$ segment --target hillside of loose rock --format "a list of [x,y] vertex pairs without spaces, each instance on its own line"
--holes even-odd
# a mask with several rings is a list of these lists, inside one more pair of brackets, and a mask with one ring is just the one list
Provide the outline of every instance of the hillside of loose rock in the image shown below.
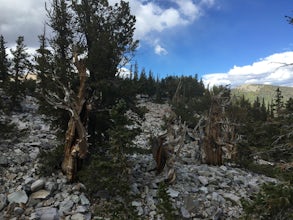
[[[169,185],[163,183],[167,175],[167,170],[157,176],[155,172],[147,172],[156,165],[151,153],[132,153],[127,155],[128,160],[131,165],[130,194],[135,197],[131,204],[141,219],[163,219],[167,216],[177,219],[238,219],[244,211],[240,202],[259,190],[261,185],[266,182],[276,183],[277,180],[262,175],[258,175],[227,164],[219,167],[201,164],[200,156],[201,152],[197,140],[186,138],[183,146],[174,164],[176,176],[175,182]],[[86,189],[82,183],[67,183],[64,175],[60,171],[49,177],[40,176],[38,157],[40,151],[54,148],[59,144],[56,140],[56,135],[44,121],[44,116],[37,114],[37,107],[33,98],[28,98],[24,104],[24,113],[11,114],[11,122],[15,123],[18,131],[1,142],[0,147],[1,154],[0,159],[1,182],[0,189],[0,219],[101,219],[99,215],[93,213],[92,206],[86,194]],[[147,152],[150,148],[148,140],[151,135],[156,136],[165,132],[164,127],[164,119],[172,113],[169,104],[156,104],[146,100],[140,100],[138,105],[145,107],[149,110],[145,115],[145,120],[141,120],[134,112],[128,112],[128,116],[137,122],[132,127],[140,127],[142,131],[133,141],[133,147],[144,149]]]

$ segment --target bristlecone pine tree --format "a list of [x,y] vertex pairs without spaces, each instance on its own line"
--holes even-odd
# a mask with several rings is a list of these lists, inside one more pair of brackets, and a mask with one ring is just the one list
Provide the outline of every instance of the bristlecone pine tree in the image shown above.
[[[100,103],[105,103],[105,95],[102,88],[111,86],[111,82],[117,77],[117,69],[130,59],[136,47],[138,42],[133,40],[135,17],[130,14],[129,3],[122,1],[114,5],[110,5],[107,0],[100,1],[90,0],[73,1],[71,2],[64,0],[52,0],[51,9],[47,9],[49,20],[49,25],[53,30],[54,36],[49,41],[52,51],[45,50],[45,36],[40,38],[41,45],[37,62],[39,62],[38,71],[46,73],[40,73],[41,79],[40,85],[43,85],[43,95],[49,104],[56,108],[63,109],[70,113],[68,124],[65,135],[64,158],[62,165],[62,170],[66,173],[68,181],[75,181],[78,166],[88,153],[88,133],[93,138],[96,134],[96,122],[92,120],[90,132],[88,132],[87,126],[89,116],[91,107],[95,109],[95,113],[108,110]],[[60,116],[60,112],[57,118],[61,121],[65,121]],[[49,60],[45,63],[46,55]],[[94,95],[99,93],[99,98]],[[82,60],[79,55],[83,56]]]

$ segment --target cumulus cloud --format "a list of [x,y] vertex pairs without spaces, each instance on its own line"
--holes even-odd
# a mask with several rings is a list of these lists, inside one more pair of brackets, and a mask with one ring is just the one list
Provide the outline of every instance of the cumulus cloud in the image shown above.
[[197,1],[197,3],[193,0],[168,0],[174,4],[168,7],[163,7],[162,4],[160,5],[155,1],[131,0],[130,4],[132,12],[136,17],[136,25],[135,38],[148,42],[152,46],[154,47],[154,52],[157,54],[162,55],[162,54],[166,55],[167,50],[159,45],[155,42],[158,38],[159,34],[166,30],[177,27],[184,26],[190,24],[198,19],[203,13],[204,9],[213,5],[215,0],[205,0]]
[[[154,53],[161,55],[168,55],[167,48],[156,42],[162,32],[178,27],[188,25],[196,21],[199,17],[203,15],[205,9],[214,5],[216,0],[170,0],[166,1],[146,0],[129,0],[131,11],[136,17],[136,23],[135,38],[145,42],[154,48]],[[50,0],[27,0],[23,1],[17,0],[0,0],[0,32],[4,37],[8,44],[6,45],[9,47],[13,46],[18,36],[23,35],[25,39],[25,43],[30,47],[34,48],[38,47],[38,37],[42,32],[44,24],[46,20],[45,2],[49,4]],[[109,0],[110,4],[118,3],[121,0]],[[163,41],[163,39],[158,40]]]
[[289,52],[277,53],[255,62],[251,65],[239,66],[235,66],[226,73],[213,73],[204,75],[203,78],[204,83],[211,86],[216,85],[225,85],[229,84],[233,87],[244,84],[266,84],[284,86],[289,86],[293,87],[293,52],[291,51]]

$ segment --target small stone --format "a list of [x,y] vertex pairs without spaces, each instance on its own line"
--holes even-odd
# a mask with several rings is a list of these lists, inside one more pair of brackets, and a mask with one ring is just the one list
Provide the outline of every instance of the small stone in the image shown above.
[[227,171],[227,167],[223,165],[221,165],[220,168],[221,170],[226,171]]
[[24,185],[31,184],[35,181],[34,178],[30,177],[26,177],[24,180]]
[[77,206],[76,210],[75,211],[79,213],[84,213],[88,211],[88,208],[84,206]]
[[198,205],[198,201],[196,199],[195,201],[193,197],[188,195],[188,197],[187,195],[184,199],[184,208],[188,211],[190,212],[194,210]]
[[23,154],[23,150],[22,152],[20,149],[16,149],[13,151],[17,154]]
[[71,199],[75,204],[78,204],[79,200],[80,202],[80,197],[77,195],[73,195],[72,194]]
[[20,207],[15,207],[14,210],[15,215],[19,215],[18,216],[22,214],[24,211],[24,209]]
[[138,195],[140,192],[138,189],[137,183],[135,183],[131,185],[131,193],[134,195]]
[[12,202],[16,203],[25,203],[23,204],[27,203],[28,199],[28,197],[25,191],[21,190],[21,191],[14,192],[8,195],[8,200],[11,204]]
[[45,189],[49,191],[51,192],[49,193],[52,193],[58,189],[58,185],[56,183],[52,182],[48,182],[46,183],[45,184]]
[[178,197],[179,193],[178,191],[174,190],[171,188],[170,187],[167,191],[167,192],[170,196],[170,197],[174,198]]
[[38,219],[47,220],[57,220],[61,219],[59,217],[58,210],[56,208],[48,207],[40,207],[42,208],[38,208],[35,210],[36,212],[37,217],[38,215]]
[[207,178],[203,176],[199,176],[198,178],[202,185],[206,186],[207,184],[208,186],[208,179]]
[[66,200],[68,201],[64,200],[66,201],[61,202],[59,206],[59,210],[60,214],[64,214],[65,213],[70,212],[74,204],[71,200]]
[[6,206],[7,202],[7,200],[6,195],[2,194],[0,194],[0,211]]
[[39,190],[39,191],[32,193],[31,196],[32,199],[45,199],[49,197],[50,193],[49,191],[45,190]]
[[35,192],[43,188],[45,184],[45,181],[43,179],[40,179],[36,180],[36,181],[32,183],[31,187],[31,191],[34,192]]
[[33,160],[35,160],[38,156],[40,152],[39,148],[38,147],[34,147],[36,148],[33,148],[31,152],[29,153],[29,157]]
[[7,157],[3,156],[0,156],[0,166],[4,166],[4,167],[8,166],[8,161]]
[[80,196],[80,200],[82,205],[89,205],[90,203],[86,196],[82,193]]
[[224,192],[223,197],[232,201],[238,204],[240,201],[240,197],[236,196],[235,194],[229,193],[225,193]]
[[75,213],[77,214],[72,215],[70,219],[73,220],[85,220],[86,219],[84,215],[80,213]]
[[144,214],[143,208],[140,206],[139,206],[136,208],[138,212],[139,217],[140,216]]
[[191,217],[189,212],[187,211],[189,210],[187,210],[183,207],[180,208],[181,213],[184,218],[190,218]]
[[137,201],[132,201],[132,206],[137,207],[142,206],[142,203]]
[[207,194],[208,192],[208,188],[206,187],[200,187],[199,190],[204,193]]
[[72,187],[72,191],[86,191],[86,186],[85,188],[84,184],[80,183],[77,183],[76,185]]

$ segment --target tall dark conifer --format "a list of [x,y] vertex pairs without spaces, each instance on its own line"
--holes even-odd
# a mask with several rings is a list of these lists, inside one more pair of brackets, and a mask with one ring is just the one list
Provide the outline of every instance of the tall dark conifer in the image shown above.
[[7,57],[6,49],[7,49],[5,45],[6,43],[3,36],[1,34],[0,39],[0,81],[2,89],[7,82],[9,78],[9,61]]
[[23,83],[31,67],[31,63],[29,59],[30,57],[28,53],[27,52],[27,48],[25,44],[24,43],[24,37],[20,35],[16,41],[16,48],[10,50],[12,55],[11,66],[11,75],[12,81],[10,87],[10,92],[12,104],[11,109],[15,108],[14,107],[19,105],[19,102],[21,98],[24,94],[24,90]]

